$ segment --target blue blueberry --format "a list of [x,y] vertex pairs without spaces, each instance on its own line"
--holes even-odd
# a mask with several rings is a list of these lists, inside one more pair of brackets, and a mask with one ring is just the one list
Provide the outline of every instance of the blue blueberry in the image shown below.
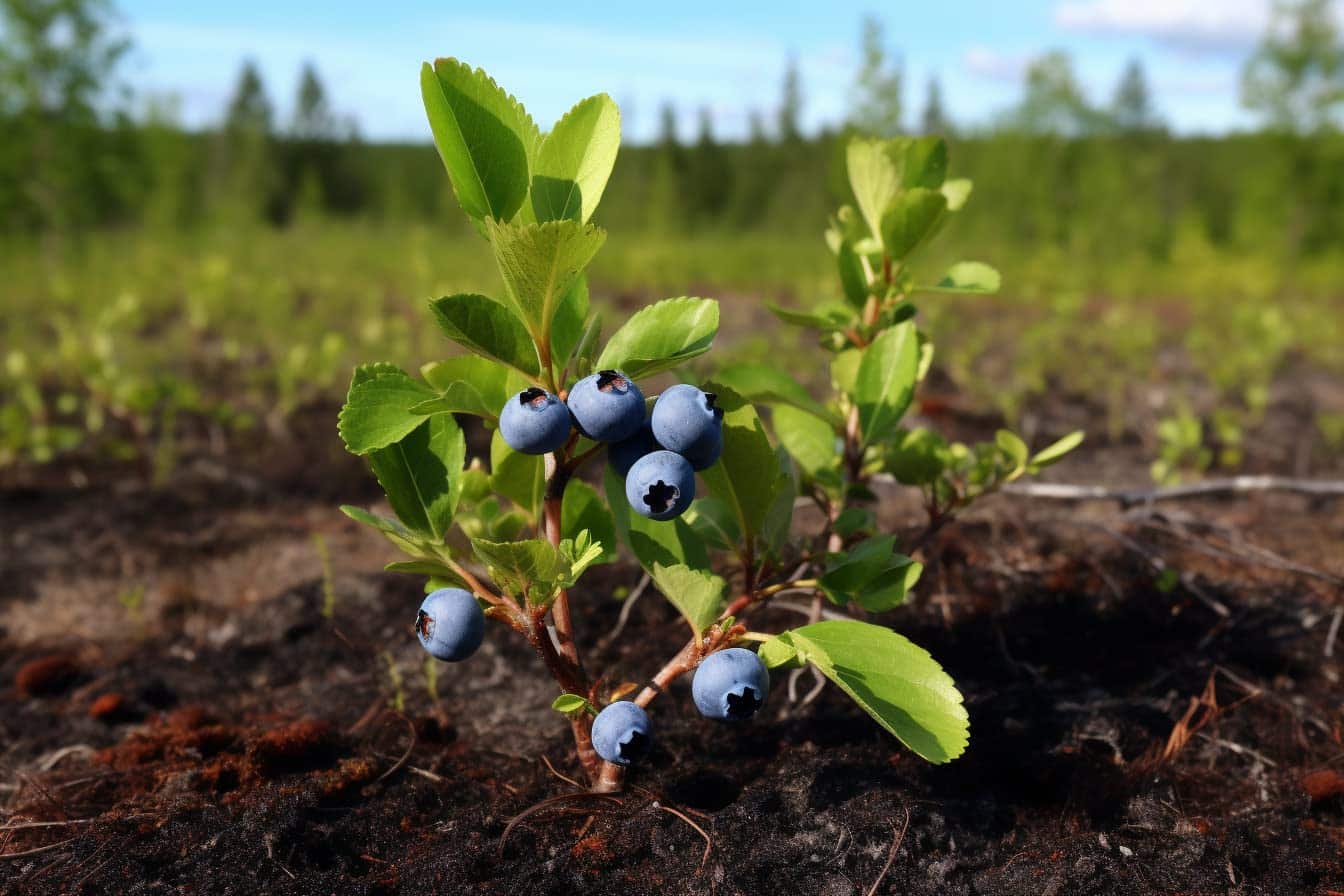
[[663,521],[677,517],[689,507],[695,495],[695,475],[690,463],[681,455],[665,450],[658,450],[644,456],[631,466],[626,476],[626,494],[629,505],[638,513],[651,519]]
[[698,710],[706,717],[723,720],[743,720],[751,718],[763,704],[769,692],[770,685],[769,672],[755,652],[742,648],[734,647],[713,653],[700,663],[694,675],[692,686],[692,696]]
[[507,401],[501,412],[499,426],[501,436],[511,448],[524,454],[540,455],[560,449],[569,438],[572,420],[568,409],[556,396],[536,387],[532,387],[521,392]]
[[716,406],[716,396],[687,384],[679,384],[668,389],[659,396],[654,406],[650,422],[654,437],[663,448],[680,454],[687,458],[696,470],[706,469],[718,459],[722,449],[722,428],[723,410]]
[[651,742],[649,717],[642,707],[630,701],[617,701],[602,709],[593,721],[591,736],[594,748],[600,757],[609,762],[624,766],[640,761],[648,753]]
[[484,640],[485,616],[475,597],[469,592],[459,588],[441,588],[429,594],[422,603],[415,624],[416,633],[423,647],[436,658],[448,662],[461,661],[474,654]]
[[608,460],[613,470],[622,478],[626,477],[631,467],[638,460],[648,454],[657,451],[660,447],[654,438],[648,421],[646,420],[639,430],[633,435],[619,442],[613,443],[608,447]]
[[636,384],[622,373],[615,370],[602,370],[578,381],[569,391],[567,403],[575,423],[583,434],[598,442],[619,442],[634,435],[645,421],[645,409],[644,396]]

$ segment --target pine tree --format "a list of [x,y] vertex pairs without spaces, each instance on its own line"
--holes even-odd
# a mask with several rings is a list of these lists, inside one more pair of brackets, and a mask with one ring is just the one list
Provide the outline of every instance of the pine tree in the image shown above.
[[1152,106],[1151,96],[1142,64],[1136,57],[1127,64],[1114,96],[1110,112],[1115,127],[1123,133],[1141,133],[1159,129],[1160,123]]
[[778,135],[781,141],[787,143],[797,143],[801,138],[801,115],[803,104],[803,92],[797,58],[791,55],[786,66],[782,87],[782,96],[777,118],[778,126]]
[[923,134],[950,135],[953,130],[953,126],[944,108],[940,83],[936,76],[932,76],[929,80],[925,106],[921,118],[921,129]]
[[856,79],[853,104],[847,122],[858,131],[875,136],[889,137],[898,135],[902,129],[903,99],[903,71],[898,61],[888,66],[886,50],[883,43],[883,25],[876,17],[868,17],[863,22],[861,44],[863,61]]

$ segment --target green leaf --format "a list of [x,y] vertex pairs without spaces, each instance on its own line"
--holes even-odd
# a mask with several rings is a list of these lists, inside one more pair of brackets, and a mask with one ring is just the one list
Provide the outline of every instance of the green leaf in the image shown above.
[[389,535],[393,535],[408,540],[414,539],[414,534],[398,521],[371,513],[361,508],[350,505],[341,505],[339,509],[349,518]]
[[972,191],[972,182],[968,179],[960,178],[945,181],[940,190],[946,198],[948,211],[953,212],[959,211],[967,202]]
[[848,143],[846,158],[849,181],[858,207],[871,233],[876,236],[883,234],[882,220],[884,212],[900,190],[904,160],[904,141],[857,138]]
[[824,573],[818,580],[821,589],[832,601],[842,606],[851,601],[855,601],[872,613],[886,611],[904,603],[909,590],[917,581],[924,567],[908,557],[894,552],[895,536],[887,535],[867,539],[845,552],[831,558]]
[[682,517],[705,543],[716,549],[728,551],[735,551],[741,539],[741,531],[733,510],[726,502],[717,497],[710,496],[695,500]]
[[779,368],[763,363],[742,362],[719,369],[715,375],[715,380],[728,386],[748,400],[759,403],[788,405],[797,408],[824,420],[832,420],[834,416],[828,409],[812,398],[805,389]]
[[803,471],[812,478],[827,484],[839,485],[838,469],[840,461],[839,438],[834,426],[812,415],[790,406],[778,406],[772,412],[772,421],[776,438]]
[[590,299],[586,275],[580,274],[558,305],[552,324],[551,338],[552,358],[562,367],[568,362],[582,338],[591,321],[590,312]]
[[837,353],[831,361],[830,370],[832,386],[837,391],[851,396],[855,390],[858,376],[858,372],[864,353],[862,349],[851,347]]
[[590,219],[600,200],[616,158],[621,136],[620,114],[616,104],[605,93],[582,100],[562,117],[542,141],[534,168],[531,186],[531,203],[538,221],[570,219],[585,223]]
[[429,387],[398,370],[394,372],[381,372],[360,380],[350,388],[347,400],[338,416],[338,431],[348,451],[357,455],[364,455],[399,441],[423,422],[423,417],[411,412],[413,407],[435,395]]
[[531,515],[535,515],[540,505],[545,485],[544,460],[542,456],[526,455],[511,449],[496,429],[491,442],[491,486],[495,492],[507,498]]
[[604,480],[604,492],[619,534],[633,552],[643,568],[652,575],[655,566],[688,566],[694,569],[708,569],[710,564],[708,550],[704,541],[682,517],[666,522],[653,521],[632,512],[627,502],[623,480],[607,467]]
[[367,456],[371,467],[398,518],[412,531],[440,540],[449,529],[461,490],[466,449],[463,434],[450,414],[419,418],[422,422],[399,442],[371,451]]
[[543,346],[548,346],[557,309],[606,238],[606,232],[595,225],[586,225],[570,220],[552,221],[544,223],[510,224],[486,219],[485,229],[494,249],[497,263],[518,311],[534,341]]
[[990,266],[980,262],[960,262],[951,266],[936,284],[916,287],[918,291],[933,292],[975,294],[994,294],[1000,289],[1001,279],[999,272]]
[[948,445],[941,435],[922,427],[911,431],[901,432],[889,442],[884,453],[883,468],[899,482],[906,485],[927,485],[938,479],[951,461]]
[[596,715],[596,709],[589,701],[580,695],[569,693],[565,693],[556,697],[552,704],[552,709],[567,715],[582,712],[586,712]]
[[764,519],[773,498],[780,471],[780,467],[763,426],[752,405],[731,389],[712,382],[703,388],[718,395],[717,405],[723,409],[723,450],[719,461],[700,474],[714,495],[725,501],[732,509],[746,538],[753,538],[760,533]]
[[572,538],[563,539],[559,546],[559,551],[568,564],[568,572],[560,587],[571,587],[588,567],[601,562],[605,549],[602,543],[595,541],[591,532],[585,529],[579,532]]
[[919,348],[914,321],[907,321],[881,333],[863,352],[855,381],[854,398],[859,410],[861,436],[864,446],[874,444],[899,422],[912,400],[918,371]]
[[509,308],[485,296],[472,294],[459,294],[432,300],[430,305],[439,326],[448,337],[470,351],[485,358],[501,362],[531,377],[537,377],[540,368],[535,347],[524,325]]
[[372,362],[357,366],[353,372],[351,388],[380,374],[400,374],[405,375],[403,370],[397,365],[390,362]]
[[421,92],[434,139],[460,205],[473,219],[512,219],[528,193],[531,163],[540,139],[537,128],[520,104],[480,69],[474,69],[454,59],[437,59],[432,66],[425,62],[421,72]]
[[665,597],[686,619],[697,634],[702,632],[719,617],[726,605],[725,597],[727,584],[723,578],[706,571],[679,564],[668,566],[656,563],[649,574],[654,584]]
[[1051,465],[1076,448],[1084,441],[1085,433],[1080,430],[1068,434],[1030,457],[1029,464],[1033,471]]
[[639,310],[609,339],[596,364],[597,369],[617,369],[636,380],[673,368],[707,351],[712,344],[718,329],[719,319],[718,303],[710,299],[682,297],[662,300]]
[[767,309],[782,321],[796,326],[823,331],[830,331],[846,327],[856,320],[854,310],[845,305],[836,303],[822,305],[810,312],[787,308],[767,302]]
[[562,502],[562,535],[567,538],[575,538],[580,532],[588,531],[602,548],[598,563],[612,563],[617,557],[615,524],[611,512],[593,487],[579,479],[568,483]]
[[941,192],[925,188],[914,188],[902,192],[885,211],[881,219],[881,233],[887,252],[896,259],[905,259],[933,233],[947,209],[947,199]]
[[761,649],[762,658],[772,667],[802,659],[813,664],[869,713],[878,723],[918,755],[933,763],[945,763],[963,754],[969,739],[968,715],[953,681],[926,651],[888,628],[857,621],[824,621],[780,634],[775,641],[785,642],[781,648],[768,641]]
[[946,141],[940,136],[924,136],[909,140],[905,150],[904,166],[902,176],[903,185],[907,188],[919,188],[940,189],[944,183],[948,165],[948,155]]
[[1014,472],[1019,472],[1025,469],[1027,463],[1029,450],[1025,442],[1015,434],[1005,429],[1001,429],[995,432],[995,443],[998,448],[1012,463]]
[[491,579],[509,594],[524,597],[531,606],[547,606],[554,598],[557,591],[570,574],[570,565],[555,546],[548,541],[540,539],[504,542],[493,542],[482,539],[473,539],[471,543],[478,558],[487,566]]
[[836,263],[845,297],[849,304],[856,309],[862,309],[869,296],[869,285],[861,258],[849,241],[840,242],[836,250]]
[[397,561],[386,564],[383,571],[405,574],[427,576],[433,578],[450,581],[461,587],[465,584],[457,574],[441,562],[427,559],[414,559],[416,560]]
[[792,465],[781,448],[777,453],[778,463],[782,469],[776,481],[772,500],[763,519],[760,536],[767,553],[777,557],[789,538],[794,506],[798,491],[798,481]]
[[411,408],[412,412],[418,414],[449,413],[468,413],[494,422],[508,399],[527,385],[519,374],[479,356],[462,356],[426,364],[421,369],[421,374],[429,384],[440,392],[438,396]]

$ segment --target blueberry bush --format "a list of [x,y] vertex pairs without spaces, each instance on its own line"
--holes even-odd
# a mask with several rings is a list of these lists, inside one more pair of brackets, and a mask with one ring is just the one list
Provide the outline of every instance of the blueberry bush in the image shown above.
[[[499,295],[456,294],[429,302],[436,323],[465,353],[423,366],[417,377],[388,362],[357,367],[338,424],[347,449],[366,458],[396,517],[345,506],[350,517],[376,528],[408,556],[387,568],[427,578],[428,596],[415,619],[415,632],[431,655],[448,662],[464,660],[480,645],[487,622],[501,623],[528,641],[557,683],[556,709],[570,720],[579,759],[594,790],[619,790],[625,769],[646,754],[655,734],[646,707],[678,677],[692,672],[694,704],[706,718],[738,722],[754,716],[769,695],[771,671],[809,666],[842,689],[901,743],[931,762],[947,762],[964,752],[970,732],[961,694],[932,656],[888,627],[856,618],[893,609],[905,602],[923,567],[877,529],[872,485],[880,474],[923,489],[934,529],[980,494],[1056,460],[1080,441],[1077,434],[1034,454],[1008,431],[988,445],[951,445],[926,429],[901,426],[933,351],[916,326],[909,296],[920,291],[992,291],[999,277],[983,263],[961,263],[926,286],[916,276],[915,256],[971,192],[968,181],[946,179],[946,146],[939,139],[855,141],[847,162],[856,205],[839,210],[826,236],[838,263],[843,300],[811,312],[777,311],[787,321],[819,331],[832,360],[833,395],[824,402],[768,364],[731,364],[712,380],[653,390],[710,349],[718,329],[718,303],[705,298],[675,297],[641,308],[605,337],[583,273],[607,237],[591,220],[612,171],[620,139],[619,110],[605,94],[582,100],[543,135],[523,107],[484,73],[449,58],[423,66],[421,84],[431,129],[458,202],[488,246],[503,280]],[[640,686],[615,686],[586,664],[573,632],[570,597],[589,568],[617,560],[619,543],[626,547],[689,628],[684,646]],[[774,634],[752,628],[762,608],[785,593],[811,596],[810,624]],[[478,416],[493,433],[488,458],[469,458],[458,415]],[[820,532],[793,524],[795,507],[811,501],[824,511]],[[605,455],[603,475],[578,474]],[[769,430],[756,407],[769,408]]]

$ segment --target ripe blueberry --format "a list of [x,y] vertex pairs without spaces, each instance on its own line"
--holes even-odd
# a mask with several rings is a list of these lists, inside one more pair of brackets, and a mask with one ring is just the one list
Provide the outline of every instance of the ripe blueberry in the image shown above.
[[755,652],[742,648],[734,647],[713,653],[698,665],[692,683],[692,695],[697,708],[706,717],[724,720],[744,720],[752,717],[763,704],[768,694],[770,685],[769,672]]
[[695,475],[690,463],[682,456],[671,451],[657,450],[642,457],[631,466],[626,476],[626,494],[629,504],[637,513],[655,520],[665,521],[677,517],[689,507],[695,495]]
[[650,422],[654,437],[663,448],[681,454],[689,460],[696,471],[706,469],[718,459],[722,449],[722,409],[716,406],[716,395],[704,392],[692,385],[680,384],[667,389],[658,398],[654,406]]
[[602,370],[578,381],[569,391],[567,402],[574,420],[582,433],[597,442],[618,442],[635,434],[645,420],[644,396],[636,384],[622,373],[615,370]]
[[441,588],[429,594],[422,603],[415,624],[416,633],[423,647],[434,657],[447,662],[456,662],[468,658],[481,646],[484,637],[485,617],[480,605],[472,594],[460,588]]
[[564,445],[570,435],[571,421],[569,410],[556,396],[536,387],[531,387],[510,398],[501,411],[499,426],[501,436],[512,449],[526,454],[539,455],[558,450]]
[[612,443],[608,449],[608,460],[612,468],[623,479],[636,461],[648,454],[657,451],[660,447],[654,438],[648,420],[633,435],[619,442]]
[[640,761],[648,752],[651,743],[649,718],[643,708],[630,701],[618,701],[610,704],[598,713],[592,725],[591,736],[594,748],[600,757],[609,762],[624,766]]

